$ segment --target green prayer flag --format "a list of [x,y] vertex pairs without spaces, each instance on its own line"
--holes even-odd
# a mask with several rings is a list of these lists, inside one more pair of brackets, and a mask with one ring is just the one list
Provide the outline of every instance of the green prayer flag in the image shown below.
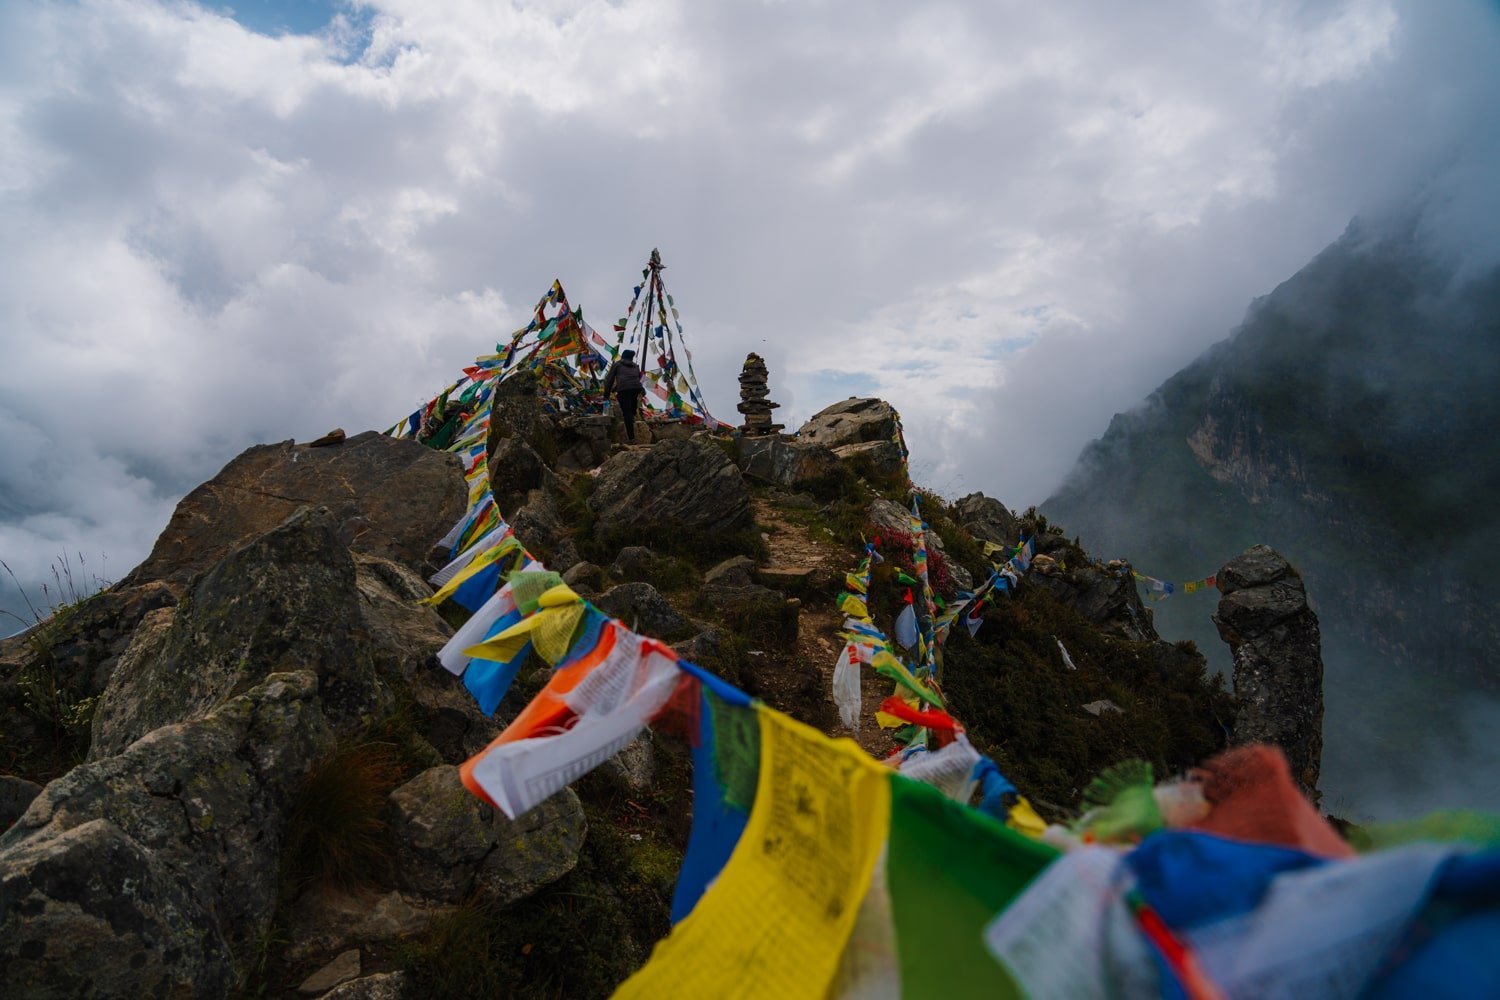
[[1024,993],[1006,968],[985,948],[984,930],[1058,855],[1057,850],[1014,831],[987,815],[949,799],[935,788],[897,775],[891,778],[892,804],[886,877],[891,897],[903,997],[940,995],[946,998],[1024,998]]

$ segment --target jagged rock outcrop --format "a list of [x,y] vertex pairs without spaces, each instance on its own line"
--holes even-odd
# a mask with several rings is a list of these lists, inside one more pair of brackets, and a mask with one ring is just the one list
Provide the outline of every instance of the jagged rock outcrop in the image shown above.
[[1136,641],[1158,641],[1159,637],[1153,625],[1151,612],[1143,605],[1136,585],[1127,568],[1123,571],[1113,571],[1083,559],[1081,563],[1065,563],[1066,570],[1050,574],[1032,573],[1027,578],[1029,584],[1040,588],[1062,603],[1072,608],[1105,633]]
[[528,550],[550,566],[566,568],[579,561],[579,556],[553,494],[541,489],[533,489],[526,495],[524,504],[514,509],[501,507],[502,511],[509,515],[508,522],[519,537],[525,539]]
[[806,421],[798,432],[798,438],[805,442],[821,444],[833,449],[870,442],[889,442],[895,439],[898,421],[895,410],[886,402],[877,398],[851,398],[825,408]]
[[202,714],[261,681],[268,674],[290,670],[311,670],[319,679],[324,711],[336,726],[348,731],[368,719],[388,695],[378,675],[375,647],[363,623],[354,565],[347,547],[339,540],[337,520],[326,508],[299,510],[282,524],[234,552],[198,579],[176,610],[169,629],[141,638],[151,649],[122,657],[130,669],[116,669],[95,713],[90,758],[96,760],[120,752],[133,741],[159,727]]
[[718,446],[699,438],[682,441],[664,441],[644,450],[632,450],[614,455],[600,467],[594,489],[587,502],[599,520],[614,531],[633,530],[637,533],[670,532],[718,533],[743,527],[750,522],[749,494],[738,469]]
[[82,765],[49,784],[12,829],[0,836],[0,993],[13,996],[76,996],[225,995],[252,958],[253,943],[269,924],[276,901],[276,875],[285,817],[299,782],[313,761],[333,745],[333,733],[322,717],[314,672],[274,673],[205,716],[158,729],[119,755]]
[[1234,726],[1235,740],[1242,743],[1261,742],[1280,746],[1300,787],[1316,801],[1322,751],[1323,675],[1319,622],[1309,605],[1301,576],[1281,555],[1265,545],[1256,545],[1226,564],[1217,575],[1217,587],[1223,595],[1213,619],[1223,639],[1230,646],[1234,660],[1233,686],[1239,705]]
[[339,539],[352,549],[388,558],[412,567],[422,568],[434,544],[464,512],[466,493],[456,457],[407,440],[397,440],[369,430],[335,446],[313,449],[290,442],[252,447],[233,460],[211,480],[189,493],[179,504],[148,558],[121,582],[122,589],[159,579],[180,587],[248,541],[266,533],[304,506],[329,508]]
[[744,437],[739,443],[737,465],[745,475],[766,483],[794,488],[815,484],[833,475],[840,459],[831,449],[823,445],[796,441],[777,435],[768,435],[759,437]]
[[876,477],[886,480],[897,480],[905,468],[905,457],[900,446],[892,440],[862,442],[842,445],[832,449],[835,456],[840,460],[854,463],[856,468],[863,466]]
[[48,668],[60,682],[77,691],[95,695],[102,690],[117,659],[129,644],[133,630],[150,611],[176,604],[177,597],[169,586],[155,582],[135,587],[116,586],[96,594],[28,632],[0,640],[0,677],[10,677],[14,671],[35,660],[40,652]]
[[553,419],[557,441],[557,457],[553,464],[555,471],[562,473],[572,473],[594,468],[604,461],[611,449],[612,417],[604,414],[563,414]]
[[433,590],[420,576],[398,563],[361,553],[352,553],[360,613],[365,626],[377,647],[393,655],[405,674],[429,664],[454,631],[432,607],[417,603],[433,595]]
[[576,864],[588,824],[577,796],[571,789],[565,789],[513,821],[471,795],[461,783],[457,766],[443,765],[422,772],[390,794],[391,825],[396,846],[395,870],[403,889],[428,899],[455,904],[477,890],[501,904],[523,897],[570,872]]
[[1018,519],[1003,503],[982,493],[974,493],[960,499],[954,504],[953,515],[955,522],[976,539],[1006,546],[1014,545],[1019,541],[1020,527]]
[[[18,756],[26,757],[49,746],[57,738],[52,721],[38,716],[34,702],[36,690],[46,690],[54,706],[84,704],[101,694],[144,619],[176,604],[178,596],[163,582],[151,582],[140,586],[105,590],[66,610],[23,634],[0,640],[0,734]],[[54,752],[41,754],[54,762],[33,761],[36,776],[48,775],[71,764],[72,749],[57,748]],[[80,729],[80,740],[87,732]]]

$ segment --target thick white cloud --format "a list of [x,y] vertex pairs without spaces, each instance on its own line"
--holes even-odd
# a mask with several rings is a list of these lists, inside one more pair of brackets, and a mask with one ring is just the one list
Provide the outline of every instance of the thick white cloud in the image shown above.
[[555,276],[601,327],[618,314],[648,249],[661,246],[710,404],[732,417],[738,363],[751,348],[769,357],[774,395],[796,419],[849,392],[880,392],[905,413],[918,474],[948,492],[983,488],[1016,505],[1042,500],[1089,437],[1235,322],[1245,306],[1337,235],[1351,216],[1426,184],[1450,207],[1432,216],[1452,245],[1472,254],[1495,230],[1473,216],[1495,150],[1496,14],[1484,5],[1385,1],[1119,4],[944,3],[445,2],[387,0],[358,5],[318,36],[264,37],[193,3],[89,0],[0,6],[0,557],[33,582],[61,552],[79,552],[117,577],[143,556],[178,496],[250,443],[389,424],[516,325]]

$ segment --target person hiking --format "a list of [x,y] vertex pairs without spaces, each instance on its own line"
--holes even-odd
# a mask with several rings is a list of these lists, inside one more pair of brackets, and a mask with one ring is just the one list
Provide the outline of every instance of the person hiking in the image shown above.
[[627,438],[631,443],[635,441],[634,426],[643,385],[641,370],[634,360],[636,351],[628,349],[621,352],[620,359],[611,365],[605,377],[603,388],[606,398],[613,393],[618,400],[624,419]]

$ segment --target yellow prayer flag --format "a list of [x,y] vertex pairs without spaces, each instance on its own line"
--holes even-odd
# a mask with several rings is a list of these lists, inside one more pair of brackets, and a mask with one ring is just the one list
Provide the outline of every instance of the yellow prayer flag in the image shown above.
[[1018,832],[1036,839],[1040,838],[1046,830],[1046,824],[1024,797],[1018,797],[1017,801],[1010,807],[1007,820],[1007,825]]
[[691,912],[655,949],[649,962],[617,990],[616,998],[675,998],[772,996],[789,1000],[826,998],[889,829],[891,772],[869,758],[849,739],[832,740],[780,713],[761,707],[759,711],[762,757],[755,803],[746,827],[724,869]]
[[565,585],[558,585],[543,593],[538,602],[538,611],[495,636],[463,651],[465,655],[475,658],[504,662],[513,659],[529,641],[533,644],[536,652],[549,663],[556,663],[568,652],[572,635],[586,610],[586,606],[578,595]]
[[867,605],[863,599],[853,594],[846,594],[840,606],[840,610],[853,617],[863,620],[869,620],[869,615]]

